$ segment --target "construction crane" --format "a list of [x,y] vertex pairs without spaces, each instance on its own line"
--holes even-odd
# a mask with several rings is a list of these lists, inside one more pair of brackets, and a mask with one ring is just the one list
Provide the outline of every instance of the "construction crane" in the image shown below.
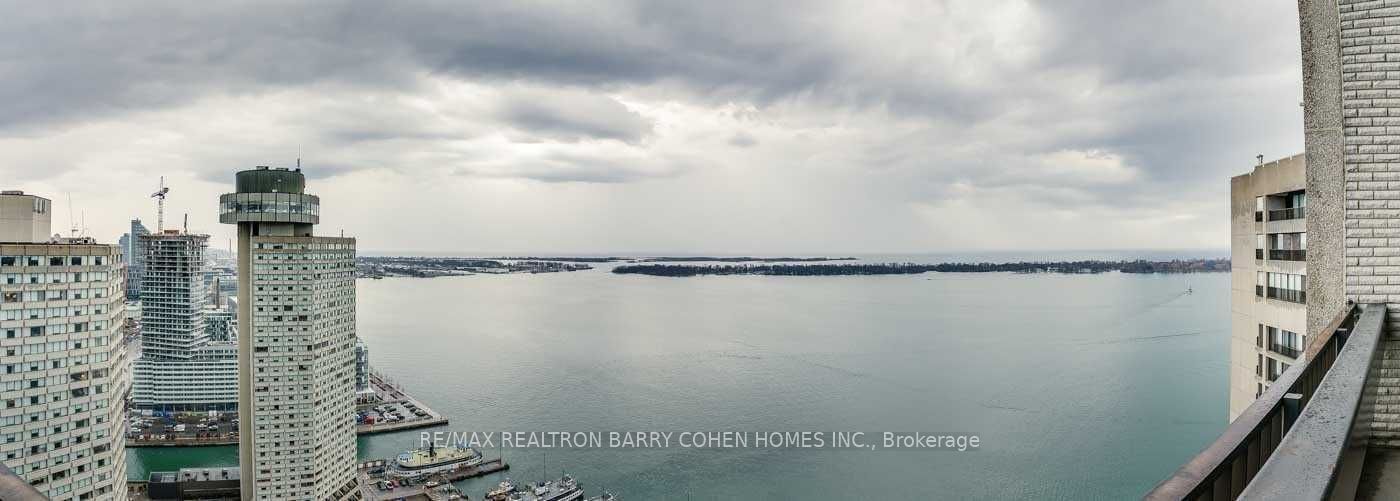
[[150,196],[157,199],[158,212],[157,233],[163,232],[163,203],[170,189],[164,185],[164,179],[161,175],[159,189]]

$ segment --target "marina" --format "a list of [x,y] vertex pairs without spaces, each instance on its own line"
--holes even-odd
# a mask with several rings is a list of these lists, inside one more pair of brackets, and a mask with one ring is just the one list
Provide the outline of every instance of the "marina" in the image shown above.
[[444,469],[437,469],[428,474],[408,477],[394,475],[397,460],[379,460],[361,463],[356,471],[364,498],[371,501],[407,499],[430,500],[467,499],[451,483],[458,481],[482,476],[510,469],[509,465],[499,458],[481,461],[478,454],[478,461],[468,464],[460,464]]

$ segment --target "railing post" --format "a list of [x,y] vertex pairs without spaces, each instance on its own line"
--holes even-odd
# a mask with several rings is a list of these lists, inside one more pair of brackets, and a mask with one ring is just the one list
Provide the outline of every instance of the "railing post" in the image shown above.
[[1303,395],[1299,393],[1286,393],[1281,401],[1283,413],[1285,430],[1291,429],[1301,412],[1303,405],[1302,401]]

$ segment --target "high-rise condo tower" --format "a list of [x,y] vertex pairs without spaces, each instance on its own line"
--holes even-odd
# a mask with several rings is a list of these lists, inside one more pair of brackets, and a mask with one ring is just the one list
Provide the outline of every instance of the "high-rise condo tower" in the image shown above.
[[236,191],[220,197],[220,221],[237,225],[238,249],[239,452],[243,500],[324,500],[361,499],[355,475],[356,447],[354,425],[355,325],[354,238],[314,237],[313,226],[319,222],[319,197],[305,193],[305,179],[300,170],[257,168],[236,173]]

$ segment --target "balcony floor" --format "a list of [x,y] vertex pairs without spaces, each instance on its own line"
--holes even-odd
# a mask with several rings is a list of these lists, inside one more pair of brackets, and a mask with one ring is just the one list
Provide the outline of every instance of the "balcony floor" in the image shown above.
[[1356,499],[1360,501],[1400,499],[1400,449],[1368,448],[1357,491]]

